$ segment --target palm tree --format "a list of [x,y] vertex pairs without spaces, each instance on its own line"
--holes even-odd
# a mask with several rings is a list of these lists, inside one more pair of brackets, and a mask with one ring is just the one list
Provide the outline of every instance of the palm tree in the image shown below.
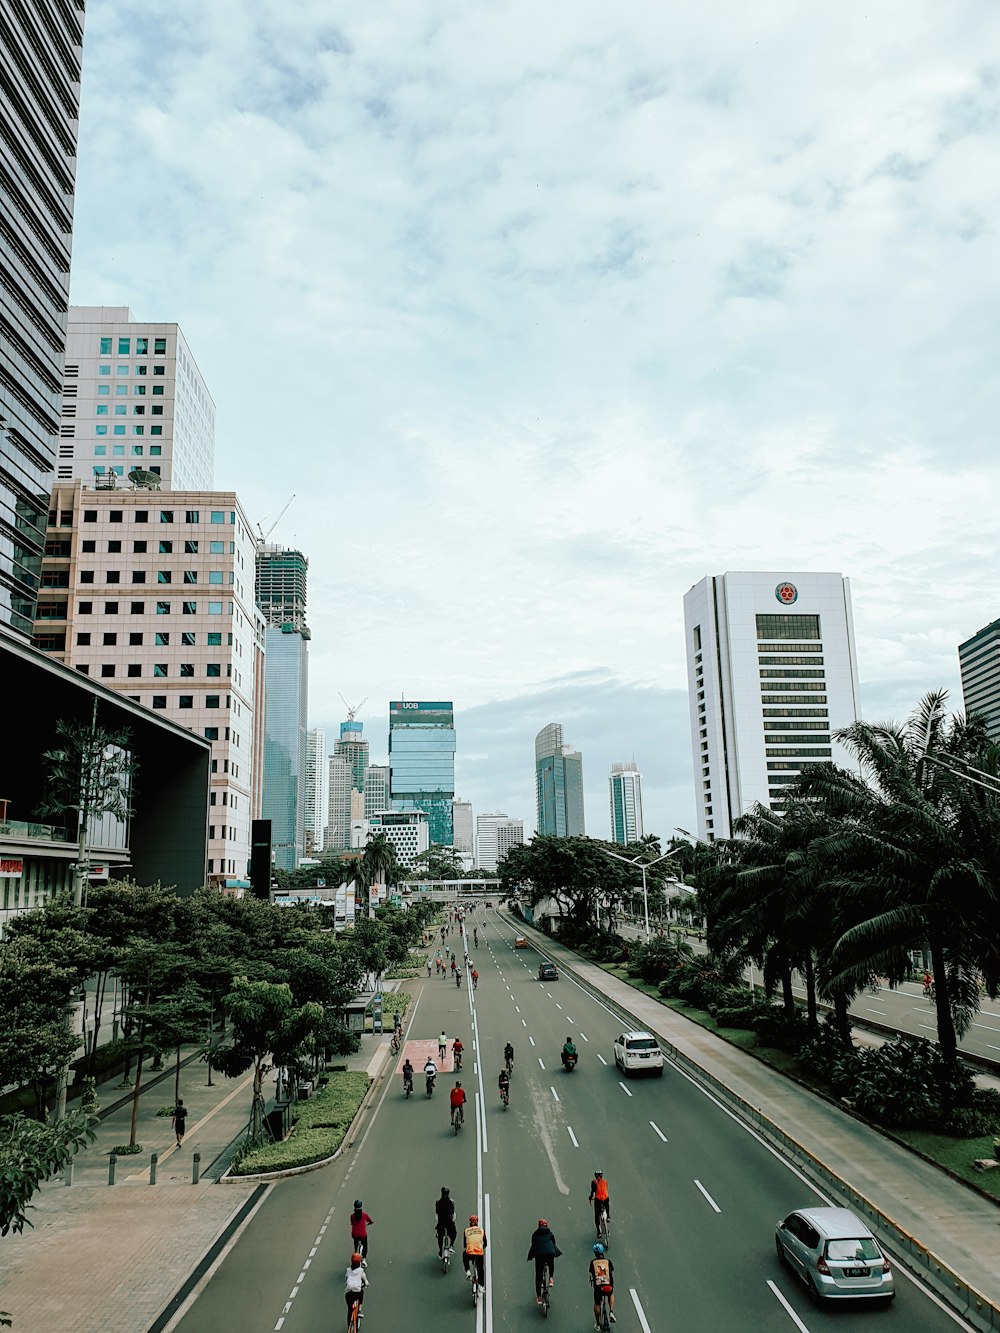
[[371,886],[376,883],[389,885],[395,883],[399,872],[395,847],[384,832],[370,834],[361,859],[357,866],[356,874],[361,886],[369,892],[369,903]]

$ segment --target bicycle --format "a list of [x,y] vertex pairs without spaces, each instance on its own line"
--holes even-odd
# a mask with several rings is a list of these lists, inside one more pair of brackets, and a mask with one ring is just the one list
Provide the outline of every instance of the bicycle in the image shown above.
[[402,1048],[402,1043],[399,1033],[394,1031],[391,1041],[391,1053],[394,1055],[398,1055]]
[[447,1274],[449,1267],[452,1254],[452,1248],[448,1232],[441,1232],[439,1236],[439,1257],[442,1263],[443,1269],[443,1273]]
[[611,1327],[609,1297],[607,1292],[602,1292],[601,1295],[599,1316],[598,1318],[597,1327],[600,1333],[610,1333]]
[[514,1061],[512,1056],[505,1059],[506,1072],[509,1078],[512,1077],[514,1066]]
[[452,1124],[455,1136],[457,1136],[463,1124],[463,1108],[460,1106],[455,1106],[452,1110]]
[[454,1052],[454,1072],[461,1072],[462,1068],[462,1058],[463,1060],[462,1052]]
[[607,1209],[603,1208],[599,1213],[597,1235],[598,1241],[607,1249],[610,1244],[610,1221]]
[[550,1288],[550,1284],[553,1274],[551,1266],[547,1261],[542,1265],[541,1280],[542,1288],[539,1299],[539,1307],[543,1318],[547,1318],[551,1303]]
[[509,1089],[503,1087],[500,1091],[501,1102],[505,1111],[509,1108]]
[[479,1274],[478,1263],[473,1262],[470,1266],[472,1275],[470,1284],[471,1288],[473,1307],[478,1306],[481,1288]]
[[359,1333],[360,1305],[361,1305],[360,1298],[356,1297],[351,1303],[348,1313],[347,1326],[347,1333]]

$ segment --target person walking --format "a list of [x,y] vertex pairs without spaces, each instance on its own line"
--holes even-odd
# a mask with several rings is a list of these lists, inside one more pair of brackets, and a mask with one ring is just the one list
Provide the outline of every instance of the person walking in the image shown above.
[[177,1102],[172,1113],[171,1123],[175,1133],[177,1147],[182,1146],[183,1139],[185,1134],[188,1111],[184,1104],[182,1099],[178,1098]]

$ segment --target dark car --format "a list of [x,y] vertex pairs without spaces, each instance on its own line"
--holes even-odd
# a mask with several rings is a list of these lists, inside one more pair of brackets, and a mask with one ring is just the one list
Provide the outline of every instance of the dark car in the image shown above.
[[548,961],[544,961],[539,965],[538,972],[538,979],[541,981],[549,981],[559,979],[559,972],[557,966],[552,962]]

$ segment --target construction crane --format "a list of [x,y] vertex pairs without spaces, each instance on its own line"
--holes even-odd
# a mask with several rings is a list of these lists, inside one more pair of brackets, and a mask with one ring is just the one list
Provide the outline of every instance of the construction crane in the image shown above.
[[341,692],[337,691],[339,696],[347,709],[349,721],[354,721],[357,714],[367,701],[368,695],[357,705],[351,706]]
[[263,546],[293,501],[297,496],[293,492],[265,534],[260,523],[257,524],[257,530],[259,541],[259,545]]

